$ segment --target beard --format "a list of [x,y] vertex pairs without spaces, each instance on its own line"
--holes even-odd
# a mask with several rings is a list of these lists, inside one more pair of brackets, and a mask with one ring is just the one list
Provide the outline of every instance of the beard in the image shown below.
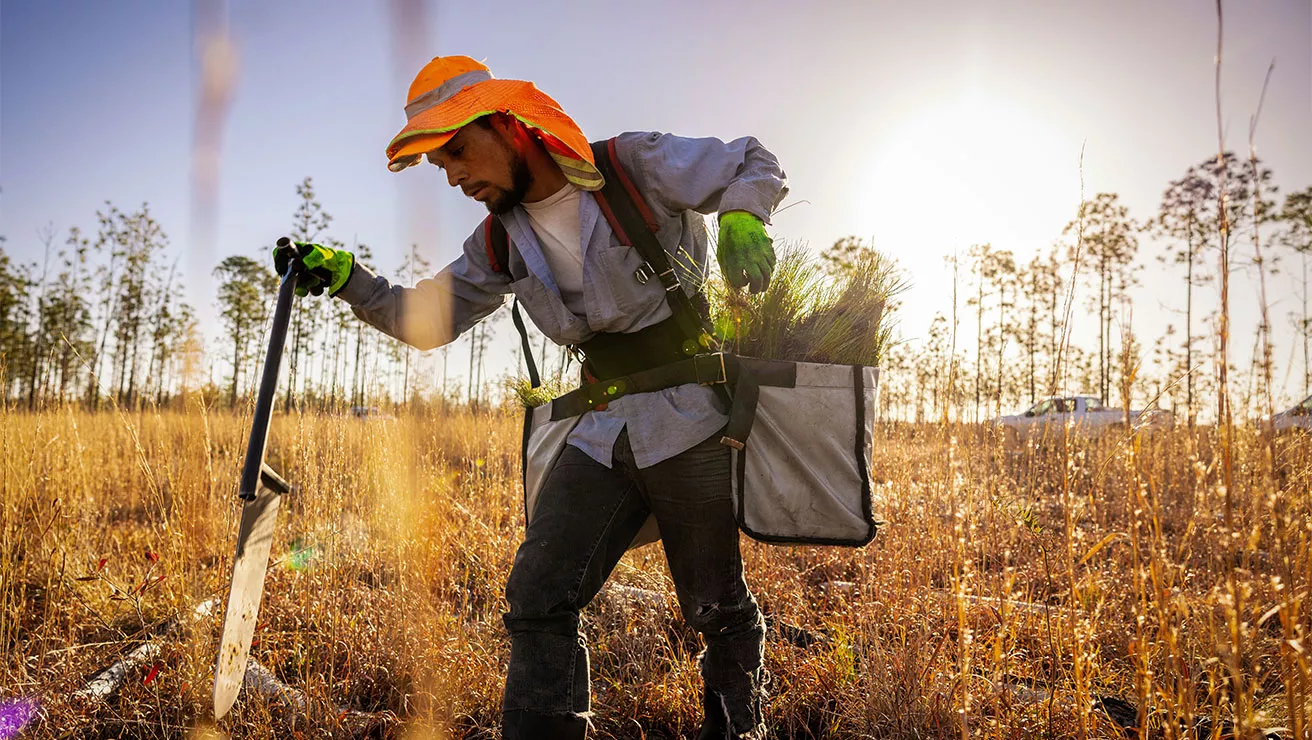
[[490,214],[501,215],[508,213],[521,203],[532,184],[532,176],[525,157],[508,145],[503,142],[507,152],[510,156],[511,182],[511,189],[503,189],[497,186],[491,186],[496,192],[491,195],[485,203],[486,207]]

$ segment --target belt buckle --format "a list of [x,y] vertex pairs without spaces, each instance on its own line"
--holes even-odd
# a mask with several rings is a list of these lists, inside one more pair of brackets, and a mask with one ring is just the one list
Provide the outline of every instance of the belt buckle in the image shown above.
[[[697,381],[700,385],[713,385],[727,382],[727,375],[724,362],[724,354],[720,352],[695,355],[692,359],[694,366],[694,370]],[[707,375],[712,376],[707,379]]]
[[649,263],[644,262],[635,270],[634,275],[639,284],[645,285],[654,274],[654,270]]

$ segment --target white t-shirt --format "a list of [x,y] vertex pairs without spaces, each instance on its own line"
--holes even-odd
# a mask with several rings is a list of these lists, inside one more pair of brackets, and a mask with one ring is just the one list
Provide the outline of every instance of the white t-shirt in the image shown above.
[[544,256],[559,289],[564,304],[573,312],[582,316],[585,312],[583,301],[583,268],[579,213],[581,192],[576,186],[567,183],[561,190],[543,200],[533,203],[522,203],[543,250]]

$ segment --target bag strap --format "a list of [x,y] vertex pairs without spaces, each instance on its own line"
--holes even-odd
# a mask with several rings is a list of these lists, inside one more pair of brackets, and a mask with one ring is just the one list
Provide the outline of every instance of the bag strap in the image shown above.
[[[508,274],[509,236],[504,226],[496,215],[489,214],[484,223],[485,248],[492,272],[502,274]],[[540,377],[532,351],[525,324],[518,306],[517,296],[512,303],[512,319],[520,337],[521,345],[532,388],[536,389],[541,385]]]
[[683,288],[664,249],[656,238],[659,223],[637,190],[619,159],[615,137],[608,140],[590,143],[596,165],[607,183],[602,190],[593,193],[602,211],[621,242],[633,246],[656,275],[665,291],[666,299],[677,322],[685,334],[684,353],[690,356],[713,348],[713,341],[706,323]]
[[508,274],[509,236],[504,226],[496,215],[489,214],[484,223],[485,248],[493,273]]
[[532,351],[527,332],[521,313],[518,307],[518,298],[516,297],[512,304],[512,320],[520,336],[521,345],[532,388],[537,389],[541,384],[540,377]]

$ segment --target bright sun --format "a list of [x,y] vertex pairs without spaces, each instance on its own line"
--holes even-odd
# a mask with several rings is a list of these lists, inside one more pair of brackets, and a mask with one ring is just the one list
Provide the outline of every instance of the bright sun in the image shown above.
[[858,210],[865,217],[860,234],[873,236],[876,246],[891,252],[914,274],[940,270],[944,256],[975,243],[990,242],[997,248],[1013,250],[1019,259],[1028,260],[1034,253],[1046,250],[1074,214],[1079,200],[1079,140],[1061,132],[1039,113],[1004,98],[973,94],[914,113],[874,156]]

